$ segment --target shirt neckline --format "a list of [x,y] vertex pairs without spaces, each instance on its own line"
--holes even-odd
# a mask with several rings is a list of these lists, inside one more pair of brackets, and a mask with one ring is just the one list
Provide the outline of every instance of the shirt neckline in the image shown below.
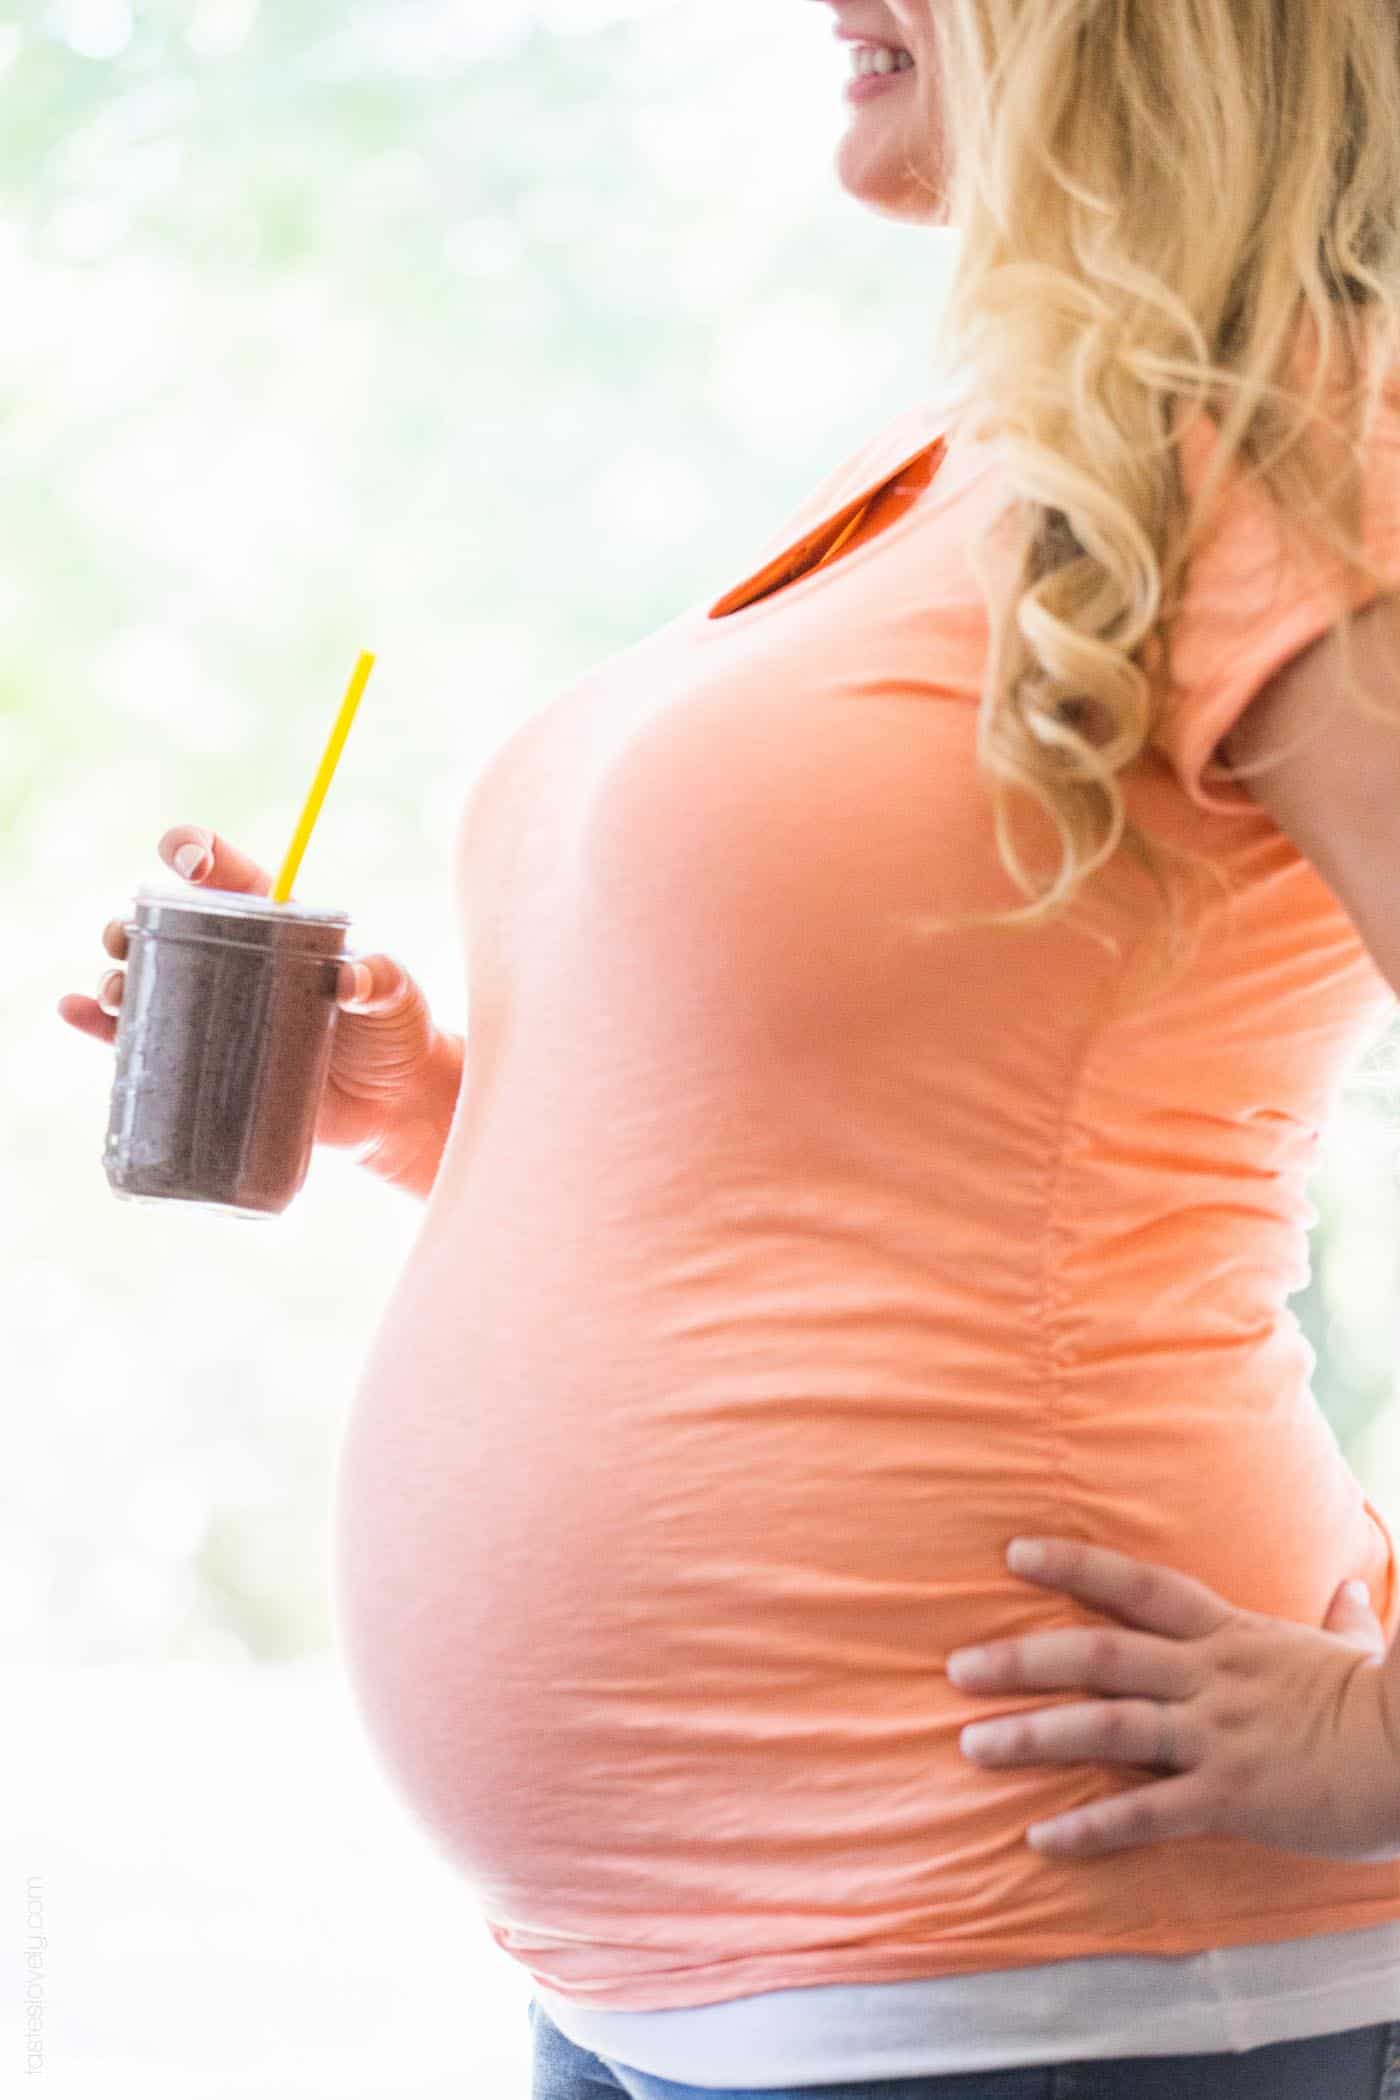
[[[938,453],[928,488],[921,492],[921,502],[933,498],[948,463],[947,430],[926,406],[899,420],[886,436],[872,463],[869,449],[854,462],[851,477],[820,496],[787,526],[775,552],[712,603],[706,614],[707,621],[723,625],[760,612],[842,570],[847,562],[856,562],[885,539],[885,530],[857,543],[823,566],[806,568],[777,590],[772,587],[805,556],[815,555],[823,543],[835,537],[891,483],[930,452]],[[919,442],[910,446],[910,421],[919,428]],[[886,529],[896,531],[903,517]]]

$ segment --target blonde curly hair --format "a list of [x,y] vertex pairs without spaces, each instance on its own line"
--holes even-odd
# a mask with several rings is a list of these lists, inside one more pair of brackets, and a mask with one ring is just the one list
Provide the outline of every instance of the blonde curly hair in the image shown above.
[[[1129,819],[1121,777],[1148,747],[1171,692],[1171,633],[1194,554],[1226,475],[1238,458],[1298,530],[1384,589],[1361,541],[1365,451],[1400,344],[1400,10],[1389,0],[941,0],[930,9],[942,78],[921,83],[948,162],[942,211],[962,241],[937,343],[938,360],[957,377],[955,414],[997,443],[1009,495],[970,557],[992,616],[992,645],[979,717],[978,764],[993,793],[999,858],[1029,905],[974,921],[911,920],[919,934],[962,925],[1037,927],[1060,915],[1123,847],[1144,867],[1176,917],[1161,858],[1194,858],[1152,841]],[[1213,469],[1190,505],[1176,450],[1184,421],[1199,411],[1219,424]],[[1012,832],[1016,797],[1036,802],[1059,836],[1058,867],[1029,867]],[[1304,339],[1317,351],[1305,391],[1288,384]],[[1010,549],[1012,586],[997,599],[993,542]],[[1351,698],[1350,622],[1339,585],[1338,634]]]

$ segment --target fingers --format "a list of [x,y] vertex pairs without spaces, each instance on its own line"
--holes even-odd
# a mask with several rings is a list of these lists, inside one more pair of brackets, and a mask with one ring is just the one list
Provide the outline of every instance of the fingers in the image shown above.
[[[974,1763],[991,1768],[1078,1763],[1112,1763],[1154,1769],[1162,1746],[1162,1708],[1158,1702],[1123,1700],[1051,1708],[971,1725],[961,1731],[960,1748]],[[1185,1767],[1189,1755],[1181,1739],[1183,1724],[1180,1710],[1173,1715],[1174,1761]]]
[[1072,1628],[1013,1638],[951,1653],[946,1666],[949,1679],[960,1688],[979,1692],[1071,1689],[1175,1699],[1190,1697],[1197,1687],[1197,1670],[1187,1650],[1175,1642],[1112,1628]]
[[[115,1016],[119,1011],[124,983],[124,972],[107,972],[99,979],[96,999],[76,994],[66,995],[57,1002],[57,1013],[68,1025],[109,1045],[115,1042],[118,1024]],[[123,920],[113,919],[102,929],[102,944],[108,955],[117,961],[124,961],[129,947]]]
[[381,1015],[391,1011],[404,995],[408,980],[402,965],[382,953],[368,957],[351,958],[342,963],[338,979],[337,1000],[357,1015]]
[[1054,1857],[1091,1858],[1143,1845],[1208,1834],[1213,1827],[1207,1788],[1194,1774],[1152,1783],[1028,1828],[1027,1840],[1036,1851]]
[[1015,1572],[1041,1586],[1062,1591],[1131,1625],[1177,1639],[1199,1638],[1214,1632],[1234,1615],[1231,1607],[1203,1583],[1162,1566],[1140,1562],[1111,1549],[1065,1539],[1037,1539],[1040,1564],[1032,1569],[1018,1557],[1010,1562]]
[[[177,875],[202,887],[257,895],[270,895],[272,882],[264,870],[215,832],[196,825],[179,825],[166,832],[157,844],[160,857]],[[111,971],[99,980],[96,1000],[75,994],[66,995],[57,1004],[58,1015],[69,1025],[110,1045],[115,1042],[125,979],[122,971]],[[112,919],[104,926],[101,938],[106,954],[118,963],[127,960],[128,935],[122,919]],[[183,867],[177,856],[187,854]]]
[[118,1022],[104,1011],[95,1000],[79,995],[65,995],[58,1003],[57,1009],[62,1019],[79,1031],[108,1044],[115,1043]]
[[1343,1639],[1362,1650],[1378,1655],[1385,1654],[1388,1646],[1382,1625],[1371,1607],[1367,1587],[1347,1582],[1340,1586],[1333,1598],[1322,1629]]
[[[266,896],[271,893],[271,878],[254,862],[214,831],[194,825],[181,825],[168,830],[158,843],[159,855],[176,873],[202,887]],[[199,857],[179,866],[177,856],[190,846],[201,849]]]

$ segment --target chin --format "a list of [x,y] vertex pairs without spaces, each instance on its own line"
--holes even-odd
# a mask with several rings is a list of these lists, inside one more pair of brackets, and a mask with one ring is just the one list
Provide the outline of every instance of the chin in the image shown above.
[[943,201],[938,192],[913,179],[901,162],[889,167],[870,166],[867,156],[849,156],[844,145],[837,161],[837,174],[842,187],[856,201],[880,216],[902,222],[937,226],[945,223]]
[[836,158],[836,173],[841,186],[855,200],[881,216],[910,223],[943,225],[944,202],[939,185],[930,175],[910,171],[913,158],[902,145],[887,138],[876,142],[863,135],[864,128],[858,117],[841,141]]

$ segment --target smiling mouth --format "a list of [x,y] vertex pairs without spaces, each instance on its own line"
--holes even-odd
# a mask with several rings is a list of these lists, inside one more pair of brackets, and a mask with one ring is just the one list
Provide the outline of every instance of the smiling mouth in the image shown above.
[[857,44],[852,45],[852,77],[858,81],[873,77],[887,77],[915,70],[915,60],[910,52],[897,47]]

